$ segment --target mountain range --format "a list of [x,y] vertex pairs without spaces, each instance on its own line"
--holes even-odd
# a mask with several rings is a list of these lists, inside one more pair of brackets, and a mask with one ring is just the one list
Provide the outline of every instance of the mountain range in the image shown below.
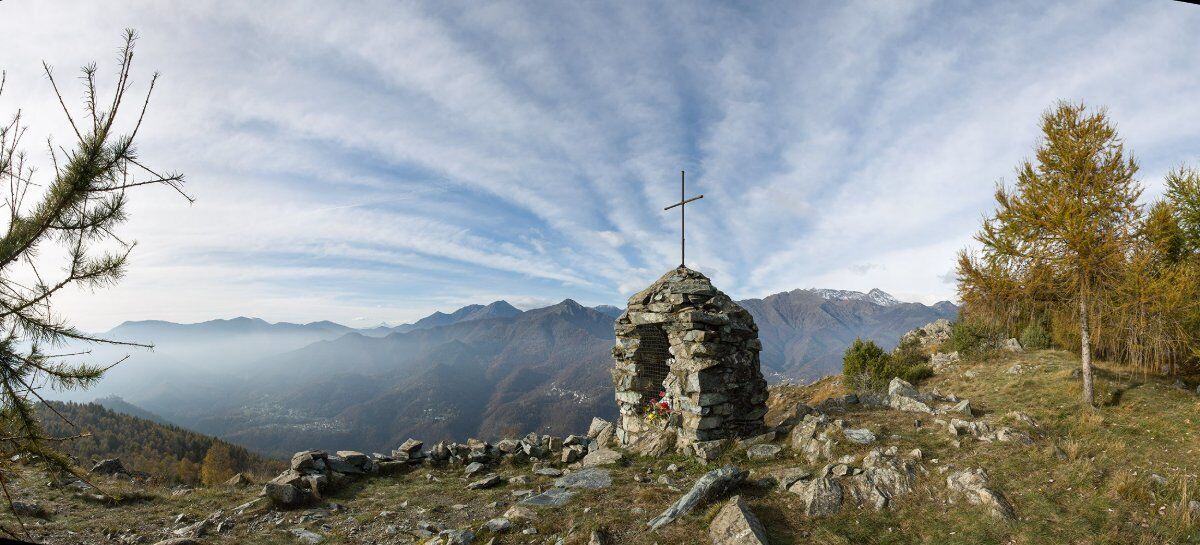
[[[569,299],[555,305],[523,312],[503,301],[464,307],[451,313],[435,313],[411,324],[358,330],[330,322],[291,324],[244,318],[185,324],[157,321],[127,322],[104,334],[109,338],[156,342],[153,353],[136,353],[110,373],[90,395],[111,395],[168,421],[269,454],[282,455],[313,446],[386,451],[410,436],[430,440],[498,437],[513,430],[562,432],[584,428],[592,416],[613,417],[615,410],[610,374],[613,320],[622,310],[612,306],[586,307]],[[840,370],[841,352],[857,337],[870,338],[888,348],[905,332],[940,318],[954,318],[958,309],[947,301],[930,306],[901,302],[882,291],[795,290],[738,302],[752,313],[761,332],[763,371],[770,381],[811,380]],[[110,358],[119,357],[112,347],[102,347]]]

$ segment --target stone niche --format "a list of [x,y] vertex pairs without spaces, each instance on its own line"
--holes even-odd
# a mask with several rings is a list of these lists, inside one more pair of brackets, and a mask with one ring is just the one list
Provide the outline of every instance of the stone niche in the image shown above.
[[[613,375],[620,414],[616,434],[622,445],[648,453],[662,453],[673,448],[686,453],[693,443],[748,436],[762,432],[768,390],[760,369],[758,329],[750,314],[713,286],[704,274],[680,266],[629,299],[626,311],[615,322],[616,345],[613,350],[615,365]],[[655,403],[664,399],[669,408],[661,408]]]

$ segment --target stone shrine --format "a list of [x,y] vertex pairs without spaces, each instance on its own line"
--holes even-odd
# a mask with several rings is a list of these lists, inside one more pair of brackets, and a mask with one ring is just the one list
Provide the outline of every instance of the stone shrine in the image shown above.
[[750,314],[713,286],[707,276],[681,265],[629,299],[626,311],[615,320],[616,346],[612,349],[615,363],[613,374],[619,411],[616,435],[621,444],[644,452],[660,454],[673,448],[687,454],[695,443],[750,436],[762,432],[768,391],[760,369],[758,330]]

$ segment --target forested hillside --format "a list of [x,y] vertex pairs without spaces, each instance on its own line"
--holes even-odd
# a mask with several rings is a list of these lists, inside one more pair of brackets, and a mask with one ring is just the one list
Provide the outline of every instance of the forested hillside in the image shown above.
[[265,475],[278,470],[284,463],[263,457],[215,438],[178,427],[116,412],[96,403],[50,402],[53,408],[44,404],[38,405],[38,415],[49,436],[68,437],[83,432],[85,436],[61,442],[61,449],[78,460],[80,466],[89,467],[95,461],[108,458],[119,458],[127,469],[146,473],[159,481],[193,484],[201,481],[202,470],[208,456],[209,473],[227,477],[238,471]]

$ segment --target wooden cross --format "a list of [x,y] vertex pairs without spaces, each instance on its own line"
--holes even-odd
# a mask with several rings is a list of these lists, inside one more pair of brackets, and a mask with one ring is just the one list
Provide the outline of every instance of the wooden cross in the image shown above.
[[703,194],[690,198],[685,198],[685,172],[681,170],[681,198],[680,202],[671,205],[664,208],[664,210],[669,210],[676,207],[680,207],[681,217],[681,262],[680,267],[685,267],[685,207],[686,204],[703,198]]

